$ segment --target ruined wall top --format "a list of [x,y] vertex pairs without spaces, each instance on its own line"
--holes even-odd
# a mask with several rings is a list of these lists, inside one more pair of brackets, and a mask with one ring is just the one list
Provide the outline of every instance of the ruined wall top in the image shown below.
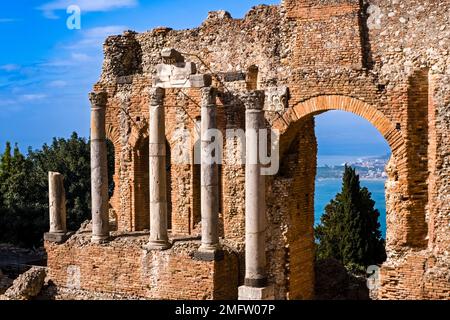
[[431,0],[426,2],[415,0],[373,0],[360,2],[359,0],[284,0],[280,5],[270,6],[263,5],[252,8],[243,19],[235,19],[225,11],[211,12],[203,23],[197,28],[179,31],[168,28],[158,28],[142,33],[128,31],[121,35],[108,37],[104,46],[105,58],[100,83],[115,83],[119,77],[141,75],[152,78],[157,74],[157,66],[164,61],[160,51],[164,48],[174,48],[196,64],[198,73],[245,72],[253,66],[258,66],[260,86],[283,85],[295,73],[326,75],[327,69],[339,73],[347,73],[351,70],[370,70],[369,74],[374,75],[387,84],[406,79],[416,68],[427,68],[436,73],[447,73],[450,62],[449,54],[450,48],[450,1]]

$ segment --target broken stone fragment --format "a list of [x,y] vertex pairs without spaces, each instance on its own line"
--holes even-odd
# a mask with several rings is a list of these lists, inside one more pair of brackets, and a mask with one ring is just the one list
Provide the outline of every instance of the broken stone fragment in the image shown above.
[[208,87],[211,86],[212,82],[212,76],[208,74],[197,74],[195,75],[191,75],[190,78],[190,83],[191,87],[196,88]]
[[211,11],[208,13],[208,17],[207,20],[219,20],[228,19],[232,19],[232,17],[230,13],[224,10],[219,10],[217,11]]
[[163,35],[173,30],[172,28],[166,27],[157,27],[153,29],[152,32],[159,35],[159,34]]
[[[174,64],[160,64],[156,66],[157,75],[154,81],[154,86],[165,88],[182,88],[191,87],[191,83],[190,78],[197,73],[197,69],[196,64],[192,62],[179,62]],[[198,82],[202,80],[194,77],[197,87],[201,87],[205,85],[199,85]],[[206,78],[204,79],[205,83],[208,83]]]
[[279,112],[283,112],[288,106],[289,92],[287,86],[281,86],[279,87],[270,87],[265,90],[265,97],[264,110],[266,111]]
[[43,287],[46,275],[46,269],[42,267],[37,267],[35,266],[30,269],[24,273],[19,276],[13,283],[11,287],[5,292],[5,296],[9,299],[14,300],[27,300],[38,295],[42,288]]
[[178,51],[172,48],[166,48],[161,51],[161,56],[166,64],[171,64],[180,63],[185,61],[184,56]]

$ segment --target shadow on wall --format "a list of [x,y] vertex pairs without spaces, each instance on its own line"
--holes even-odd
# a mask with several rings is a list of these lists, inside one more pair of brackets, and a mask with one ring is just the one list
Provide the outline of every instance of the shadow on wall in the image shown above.
[[325,260],[317,261],[315,265],[315,300],[370,300],[369,290],[366,284],[367,279],[363,276],[359,276],[351,273],[336,259],[327,259]]

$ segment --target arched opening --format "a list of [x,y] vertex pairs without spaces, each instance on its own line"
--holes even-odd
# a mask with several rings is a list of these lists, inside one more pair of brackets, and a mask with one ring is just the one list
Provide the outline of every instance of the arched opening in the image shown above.
[[327,204],[341,190],[342,176],[345,164],[354,167],[359,175],[362,186],[366,187],[371,192],[377,208],[380,212],[381,216],[380,222],[384,239],[386,235],[385,185],[387,178],[387,174],[385,170],[391,156],[391,151],[387,142],[375,127],[366,120],[349,112],[339,111],[329,111],[315,117],[315,132],[318,146],[317,159],[317,167],[315,193],[315,225],[318,224]]
[[192,153],[193,157],[192,174],[192,202],[193,200],[192,209],[192,213],[189,219],[190,228],[189,229],[189,233],[191,234],[193,230],[201,221],[201,142],[200,135],[201,121],[200,117],[195,119],[195,128],[193,148]]
[[[369,266],[382,264],[386,258],[385,250],[386,228],[386,201],[385,192],[387,177],[386,168],[391,157],[391,153],[388,143],[375,127],[366,120],[349,112],[339,111],[328,111],[314,117],[315,123],[315,133],[318,145],[316,176],[314,194],[314,222],[316,247],[315,252],[315,299],[347,299],[370,300],[370,294],[366,281],[366,271]],[[345,178],[353,175],[353,169],[357,173],[352,180]],[[344,221],[351,216],[354,223]],[[347,177],[343,177],[346,170]]]
[[132,230],[139,231],[146,229],[149,229],[150,218],[149,217],[149,137],[144,137],[139,139],[133,152],[134,176],[134,201],[133,220]]
[[[336,110],[346,111],[359,116],[369,122],[387,142],[392,152],[392,157],[388,167],[389,180],[387,184],[391,198],[393,194],[396,203],[388,203],[387,214],[387,248],[391,250],[390,243],[396,244],[397,239],[403,239],[408,232],[414,232],[414,220],[425,219],[424,213],[411,219],[401,218],[413,214],[407,205],[399,205],[398,202],[408,198],[409,193],[407,174],[409,165],[402,130],[375,107],[356,99],[343,96],[319,96],[299,103],[291,108],[281,117],[273,123],[272,127],[279,130],[281,135],[280,146],[280,170],[278,175],[267,179],[268,186],[266,194],[268,206],[269,231],[273,240],[267,252],[269,273],[275,283],[278,298],[301,299],[313,299],[315,279],[314,202],[317,165],[317,141],[315,133],[315,117],[327,111]],[[279,270],[285,270],[285,275]]]
[[[149,229],[150,225],[150,214],[149,191],[149,137],[142,137],[138,142],[133,152],[134,176],[133,192],[134,206],[133,223],[132,230],[139,231]],[[166,140],[166,191],[168,223],[168,229],[172,229],[172,199],[171,197],[172,191],[171,160],[170,145]]]
[[253,65],[248,68],[246,76],[246,82],[247,90],[257,90],[258,88],[258,84],[259,68],[255,65]]
[[112,230],[117,231],[118,227],[118,215],[114,207],[114,201],[116,197],[115,189],[116,183],[115,181],[116,177],[116,156],[115,152],[116,152],[114,144],[110,139],[107,139],[107,151],[108,173],[108,184],[109,206],[109,217],[111,228]]

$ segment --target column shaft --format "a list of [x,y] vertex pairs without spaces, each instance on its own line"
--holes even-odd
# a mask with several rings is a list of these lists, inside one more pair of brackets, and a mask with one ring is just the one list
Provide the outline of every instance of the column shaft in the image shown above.
[[265,188],[265,179],[261,172],[261,166],[259,156],[259,143],[258,139],[259,131],[262,127],[264,98],[264,92],[260,91],[255,91],[248,94],[247,98],[244,100],[246,105],[246,156],[245,179],[245,190],[246,188],[245,200],[246,249],[245,256],[246,265],[245,280],[245,285],[251,287],[265,287],[267,284],[266,267],[265,244],[266,219]]
[[49,233],[56,234],[64,234],[67,232],[66,225],[66,200],[64,186],[63,182],[64,178],[60,173],[52,172],[48,172],[49,188],[49,216],[50,228]]
[[70,235],[67,231],[66,224],[66,199],[64,185],[64,178],[62,174],[55,172],[48,172],[49,190],[49,221],[50,227],[49,232],[44,234],[44,240],[57,243],[62,243],[67,240]]
[[165,127],[165,112],[163,104],[165,91],[161,88],[150,88],[151,101],[150,110],[149,147],[149,175],[150,179],[149,183],[150,195],[150,237],[147,249],[157,249],[161,250],[169,248],[167,225],[167,214],[166,171],[166,150]]
[[97,243],[105,242],[109,237],[109,211],[108,181],[107,160],[106,135],[105,124],[106,104],[107,96],[105,92],[99,93],[90,93],[90,100],[92,105],[91,112],[91,181],[92,203],[92,242]]
[[214,88],[208,87],[202,89],[201,122],[201,221],[202,235],[200,251],[204,251],[215,252],[219,247],[218,224],[219,198],[218,173],[218,165],[215,159],[217,154],[212,154],[213,150],[216,153],[220,151],[221,147],[217,145],[219,141],[212,141],[216,133],[212,131],[217,129],[217,123],[216,116],[217,112],[216,99],[216,92]]

